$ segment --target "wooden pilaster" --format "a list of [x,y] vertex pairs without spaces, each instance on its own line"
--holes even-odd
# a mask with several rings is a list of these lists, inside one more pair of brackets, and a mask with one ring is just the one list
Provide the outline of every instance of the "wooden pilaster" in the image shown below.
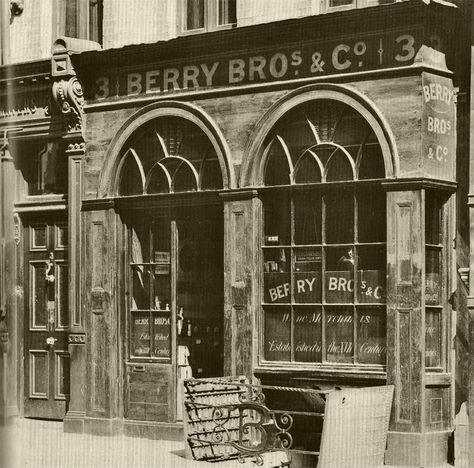
[[70,143],[67,148],[68,162],[68,227],[69,237],[68,241],[69,249],[69,311],[70,323],[68,341],[68,348],[70,356],[70,398],[68,410],[64,420],[64,432],[83,432],[84,418],[86,414],[86,336],[84,324],[83,303],[81,297],[81,283],[82,228],[81,217],[82,179],[82,166],[85,147],[80,137],[76,142]]
[[6,423],[18,414],[18,405],[17,370],[18,362],[18,338],[16,332],[17,302],[16,275],[16,239],[20,240],[15,234],[15,220],[13,216],[15,185],[15,168],[5,139],[0,150],[0,276],[0,404],[0,424]]
[[224,200],[224,269],[225,273],[224,286],[224,375],[245,375],[251,379],[257,355],[257,320],[256,313],[259,309],[258,304],[258,273],[257,268],[259,264],[259,232],[260,202],[255,191],[225,193]]

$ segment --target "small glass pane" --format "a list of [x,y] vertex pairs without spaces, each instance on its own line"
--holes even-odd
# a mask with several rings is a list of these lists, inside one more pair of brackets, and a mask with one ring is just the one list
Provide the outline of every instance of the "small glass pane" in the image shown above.
[[382,151],[378,142],[376,143],[365,144],[362,150],[361,158],[359,166],[359,170],[358,179],[377,179],[385,177],[385,166]]
[[271,361],[290,361],[291,357],[290,331],[291,317],[290,309],[284,308],[265,308],[264,311],[265,315],[264,334],[264,351],[265,359]]
[[272,196],[264,200],[264,223],[265,245],[289,245],[290,243],[291,222],[290,213],[290,198],[284,195],[273,194]]
[[441,243],[441,204],[439,198],[430,192],[426,192],[425,213],[425,240],[426,244],[436,245]]
[[267,156],[267,160],[265,170],[264,182],[266,186],[285,185],[290,184],[290,168],[287,155],[280,141],[275,138],[271,145]]
[[441,310],[433,309],[427,309],[425,313],[425,320],[426,324],[425,335],[425,365],[427,368],[432,367],[441,367],[441,332],[442,328],[441,323]]
[[204,27],[204,0],[187,0],[186,19],[186,29],[189,30],[200,29]]
[[297,168],[295,168],[295,183],[299,184],[308,183],[314,183],[321,182],[321,171],[317,163],[313,154],[308,151],[302,157],[298,164]]
[[353,303],[354,299],[354,276],[355,254],[353,247],[339,247],[337,248],[326,248],[326,255],[325,288],[325,301],[329,303]]
[[299,303],[321,303],[322,269],[322,256],[320,248],[302,248],[300,249],[294,249],[294,257],[295,261],[294,265],[293,282],[293,286],[294,302]]
[[294,313],[294,355],[295,361],[306,362],[321,362],[322,350],[321,334],[322,314],[320,308],[313,308],[309,309],[297,308]]
[[290,265],[291,261],[289,249],[274,248],[270,249],[265,249],[264,254],[264,303],[289,303],[291,299],[290,290]]
[[173,180],[173,190],[176,194],[177,192],[196,191],[197,189],[197,181],[195,175],[189,166],[185,163],[181,163],[178,167],[174,175]]
[[135,356],[150,356],[150,320],[149,313],[138,313],[136,312],[132,314],[132,333],[131,354]]
[[200,174],[200,186],[201,190],[208,190],[223,189],[223,183],[221,169],[219,162],[217,159],[206,158],[203,163]]
[[[342,117],[336,127],[333,139],[334,142],[339,144],[342,146],[360,143],[364,140],[368,132],[368,125],[365,119],[359,114],[347,108],[346,108],[343,113]],[[348,1],[343,4],[351,4],[352,0]]]
[[139,195],[143,194],[143,183],[141,175],[136,161],[131,154],[126,154],[126,159],[121,169],[120,177],[119,194],[124,196],[135,195]]
[[236,15],[236,0],[219,0],[218,25],[233,24],[237,22]]
[[132,221],[135,221],[135,227],[131,229],[130,234],[131,237],[130,241],[131,259],[132,263],[141,263],[145,262],[149,260],[149,232],[144,223],[142,219],[146,217],[148,214],[140,215],[142,214],[131,213]]
[[278,134],[284,141],[288,149],[292,159],[293,164],[295,164],[302,154],[309,148],[315,145],[317,141],[311,125],[304,110],[302,111],[298,109],[296,111],[288,114],[281,122],[278,129]]
[[339,181],[346,181],[354,179],[354,175],[352,167],[346,154],[342,151],[338,149],[333,154],[328,161],[326,168],[326,182]]
[[386,361],[386,315],[384,309],[376,308],[368,308],[364,307],[357,310],[357,329],[358,351],[358,362],[365,364],[377,364],[384,365]]
[[329,7],[331,8],[344,6],[348,6],[355,5],[355,0],[330,0],[330,2]]
[[150,175],[150,178],[148,182],[147,191],[148,194],[169,193],[170,190],[169,181],[164,170],[160,166],[155,166]]
[[353,354],[353,312],[352,308],[341,308],[334,308],[326,309],[326,345],[327,361],[332,362],[351,363]]
[[358,242],[386,242],[386,198],[385,191],[374,189],[370,191],[364,191],[357,194],[358,218]]
[[384,246],[359,246],[357,249],[357,256],[358,272],[357,281],[358,285],[357,292],[357,301],[360,303],[385,303],[386,299],[386,251]]
[[150,308],[150,276],[149,267],[144,265],[132,265],[132,310],[146,310]]
[[354,202],[352,193],[347,191],[342,190],[338,192],[329,194],[324,197],[326,225],[326,243],[330,244],[339,243],[352,243],[354,236]]
[[317,196],[313,196],[307,193],[306,194],[294,196],[294,202],[295,224],[294,230],[295,234],[295,244],[301,245],[308,244],[321,244],[321,198]]
[[441,303],[441,291],[442,293],[440,266],[441,266],[441,255],[442,251],[438,248],[434,247],[426,247],[426,277],[425,298],[426,304],[433,305],[437,305]]
[[159,358],[171,358],[171,318],[170,314],[153,312],[153,343],[152,356]]

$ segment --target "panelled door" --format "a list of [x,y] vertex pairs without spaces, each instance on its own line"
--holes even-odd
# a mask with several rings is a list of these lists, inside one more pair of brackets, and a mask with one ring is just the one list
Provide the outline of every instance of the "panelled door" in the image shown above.
[[51,419],[62,419],[66,412],[69,395],[69,358],[67,342],[68,316],[68,294],[67,229],[66,220],[52,219],[42,216],[40,220],[32,220],[25,225],[25,252],[24,256],[25,300],[24,331],[24,369],[25,373],[24,386],[25,395],[24,416]]

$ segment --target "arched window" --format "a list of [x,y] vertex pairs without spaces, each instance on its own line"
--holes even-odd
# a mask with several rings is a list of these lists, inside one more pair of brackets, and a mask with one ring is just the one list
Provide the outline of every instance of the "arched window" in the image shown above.
[[[161,114],[140,124],[124,139],[119,152],[115,190],[122,220],[126,228],[124,253],[129,262],[124,277],[127,293],[128,360],[169,365],[181,345],[190,352],[188,361],[195,375],[207,377],[222,374],[222,323],[223,289],[220,285],[223,277],[223,256],[222,209],[216,192],[226,185],[228,174],[224,174],[218,154],[220,142],[213,135],[204,119],[196,118],[190,111],[169,106],[170,115],[160,107]],[[192,197],[160,196],[205,191],[208,196]],[[208,351],[215,353],[215,360],[206,359]],[[188,119],[177,112],[190,114]]]
[[349,105],[329,99],[319,99],[300,104],[282,116],[264,140],[263,186],[262,191],[264,221],[262,253],[263,261],[263,360],[340,365],[364,365],[381,366],[385,364],[386,336],[385,278],[386,260],[386,214],[385,195],[380,183],[386,176],[381,146],[373,130],[365,119]]
[[221,169],[215,149],[207,135],[196,124],[181,117],[171,116],[163,116],[155,119],[146,124],[133,134],[123,148],[119,170],[119,185],[118,194],[122,196],[149,194],[171,193],[221,189],[223,185]]

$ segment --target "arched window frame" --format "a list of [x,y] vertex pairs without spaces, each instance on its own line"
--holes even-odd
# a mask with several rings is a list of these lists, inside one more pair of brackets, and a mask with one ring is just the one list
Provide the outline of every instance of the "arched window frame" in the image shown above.
[[[333,85],[312,85],[292,92],[274,105],[260,121],[250,143],[245,152],[241,173],[241,186],[256,187],[263,202],[264,212],[262,216],[265,226],[265,199],[272,199],[278,204],[286,197],[300,196],[305,197],[309,194],[330,194],[337,190],[348,190],[355,194],[359,186],[378,186],[385,202],[385,194],[381,188],[381,182],[387,179],[394,178],[398,172],[398,157],[393,137],[386,122],[376,108],[363,95],[343,86]],[[353,176],[351,181],[326,182],[327,166],[323,169],[321,161],[315,156],[321,175],[321,182],[302,184],[295,183],[299,164],[291,160],[287,146],[279,134],[274,137],[285,150],[290,176],[290,183],[284,186],[272,187],[265,186],[265,170],[267,166],[272,142],[268,139],[281,119],[300,105],[315,100],[333,100],[350,107],[366,121],[380,145],[386,176],[376,181],[365,181],[360,185],[357,176],[360,166],[362,145],[354,160],[342,145],[334,145],[335,151],[341,151],[348,159],[351,165]],[[368,360],[364,362],[353,352],[349,359],[339,362],[327,358],[328,350],[326,340],[321,329],[321,353],[321,359],[303,360],[295,358],[296,353],[294,337],[295,326],[293,310],[300,306],[304,309],[308,304],[290,304],[291,312],[289,331],[289,348],[278,357],[272,358],[268,356],[268,340],[265,317],[265,307],[269,305],[265,301],[265,275],[268,271],[267,266],[266,251],[278,250],[277,259],[269,261],[277,265],[281,250],[287,252],[283,256],[284,261],[294,266],[295,260],[293,239],[286,245],[276,247],[266,244],[266,234],[262,227],[261,305],[261,312],[257,318],[259,325],[259,365],[277,367],[292,366],[310,367],[371,368],[382,371],[386,368],[384,357],[376,362]],[[355,326],[359,317],[358,305],[363,305],[354,297],[352,304],[354,325],[350,336],[356,337]],[[373,246],[383,248],[382,261],[382,276],[385,277],[386,257],[385,251],[386,233],[383,238]],[[315,138],[314,146],[328,144],[319,138],[315,130],[311,125]],[[287,287],[294,296],[294,282],[293,278]],[[328,247],[322,239],[318,241],[321,251]],[[386,313],[385,303],[376,305]],[[284,281],[280,289],[280,294],[285,295]],[[319,300],[321,309],[327,305],[323,300]],[[279,323],[286,319],[284,313],[279,318]],[[304,152],[313,152],[314,148],[309,147]],[[382,223],[386,224],[386,216],[384,212]],[[351,343],[355,349],[357,339]],[[289,229],[294,236],[294,226]],[[384,324],[384,340],[386,336],[386,328]],[[363,144],[369,136],[365,134]],[[284,302],[281,311],[287,306]],[[321,199],[326,195],[317,195]],[[354,269],[354,275],[360,272]],[[286,354],[286,358],[280,358]]]

